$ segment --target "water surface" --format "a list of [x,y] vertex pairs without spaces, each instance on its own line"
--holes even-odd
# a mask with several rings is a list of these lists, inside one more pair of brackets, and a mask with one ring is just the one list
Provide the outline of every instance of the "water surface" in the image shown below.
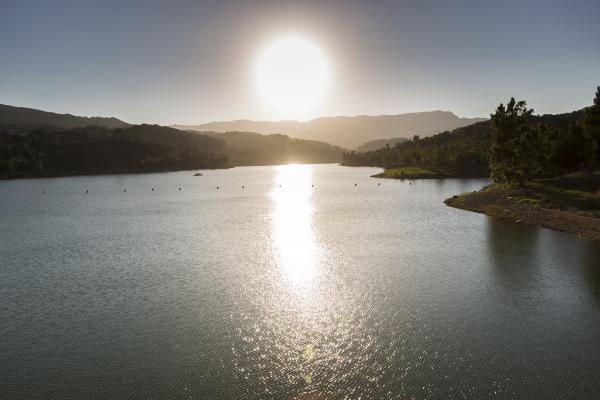
[[600,245],[550,230],[522,226],[443,206],[442,200],[451,195],[480,188],[486,180],[379,181],[369,177],[376,169],[315,165],[307,166],[251,167],[205,172],[203,177],[193,177],[191,172],[3,181],[0,189],[0,397],[8,399],[189,399],[216,399],[559,398],[598,398],[600,391]]

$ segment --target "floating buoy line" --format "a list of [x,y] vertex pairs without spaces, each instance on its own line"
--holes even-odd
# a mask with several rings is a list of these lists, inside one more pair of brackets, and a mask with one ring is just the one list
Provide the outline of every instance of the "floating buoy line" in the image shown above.
[[[89,189],[86,189],[85,191],[86,195],[90,193]],[[183,187],[178,187],[178,191],[183,191]],[[151,187],[151,191],[154,192],[156,191],[154,187]],[[282,185],[280,183],[277,188],[282,189]],[[218,190],[222,188],[221,186],[216,186],[217,191]],[[42,194],[46,194],[46,190],[44,189],[43,188],[42,193]],[[355,187],[359,186],[358,185],[357,183],[353,183],[354,188]],[[381,186],[381,182],[377,182],[377,186]],[[245,189],[245,185],[241,185],[241,189]],[[123,192],[127,192],[127,188],[123,188]],[[316,186],[313,184],[311,184],[311,187],[313,188]],[[412,185],[412,181],[409,181],[409,185]]]

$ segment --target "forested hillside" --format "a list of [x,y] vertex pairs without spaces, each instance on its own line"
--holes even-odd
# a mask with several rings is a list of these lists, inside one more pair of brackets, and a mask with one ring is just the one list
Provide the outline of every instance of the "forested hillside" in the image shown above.
[[251,132],[229,132],[227,133],[210,133],[210,135],[226,142],[228,146],[228,152],[230,160],[233,165],[262,165],[292,163],[337,163],[341,162],[344,149],[327,143],[309,140],[294,139],[281,134],[263,135]]
[[60,131],[42,129],[33,131],[26,135],[0,134],[0,174],[7,176],[30,175],[34,176],[91,173],[138,172],[184,169],[217,168],[229,166],[226,144],[222,141],[209,136],[186,132],[170,128],[150,125],[141,125],[112,130],[101,127],[90,127],[76,128]]
[[215,133],[207,134],[186,131],[154,125],[135,125],[130,127],[113,129],[95,126],[81,127],[63,130],[53,127],[33,130],[26,134],[13,134],[5,132],[0,127],[0,176],[6,177],[63,175],[93,173],[143,172],[194,169],[222,168],[247,165],[262,165],[292,163],[336,163],[341,161],[343,149],[321,142],[292,139],[283,135],[261,135],[249,132]]
[[[489,141],[492,125],[491,121],[483,121],[471,125],[440,133],[430,137],[422,138],[415,136],[409,141],[397,144],[393,147],[367,152],[346,152],[343,157],[343,164],[350,166],[375,166],[385,168],[412,166],[451,168],[460,171],[476,170],[487,171],[489,163]],[[582,162],[581,158],[572,155],[580,150],[583,145],[583,133],[577,123],[583,115],[583,110],[570,113],[554,115],[531,116],[531,122],[544,131],[545,142],[547,146],[548,156],[552,159],[551,163],[562,169],[575,168]]]

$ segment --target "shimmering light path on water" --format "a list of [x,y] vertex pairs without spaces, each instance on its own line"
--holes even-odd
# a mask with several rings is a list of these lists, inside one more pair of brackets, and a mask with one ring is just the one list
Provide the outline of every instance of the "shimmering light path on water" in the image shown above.
[[0,181],[0,398],[12,399],[96,398],[101,399],[232,399],[541,398],[595,398],[600,390],[600,245],[560,233],[503,222],[442,205],[443,198],[482,187],[484,180],[379,181],[368,177],[377,170],[329,165],[289,166],[203,171],[203,177],[193,177],[191,172]]

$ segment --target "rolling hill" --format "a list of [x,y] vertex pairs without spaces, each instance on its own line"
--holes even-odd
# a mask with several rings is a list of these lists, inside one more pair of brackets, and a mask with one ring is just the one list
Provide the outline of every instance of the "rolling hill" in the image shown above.
[[111,129],[130,126],[127,123],[116,118],[110,117],[84,117],[67,114],[61,114],[34,109],[0,104],[0,128],[4,133],[19,134],[24,134],[34,129],[43,128],[53,128],[68,129],[89,126],[98,126]]
[[214,122],[198,125],[173,125],[174,128],[188,130],[222,132],[239,131],[254,132],[262,134],[284,134],[295,138],[321,141],[349,149],[353,149],[369,141],[383,139],[401,137],[410,138],[415,135],[430,136],[446,130],[450,130],[485,120],[481,118],[461,118],[450,112],[442,111],[432,111],[393,115],[368,116],[364,115],[349,117],[343,116],[318,118],[307,122],[287,121],[263,121],[241,120],[222,122]]
[[216,133],[203,132],[203,133],[223,141],[227,144],[230,161],[234,165],[260,165],[294,163],[340,163],[345,149],[322,142],[317,141],[296,139],[280,134],[263,135],[251,132],[238,132]]
[[[426,167],[447,168],[457,171],[480,171],[483,175],[487,174],[489,156],[488,141],[492,125],[492,121],[488,120],[449,131],[442,132],[431,137],[417,138],[399,143],[389,149],[383,148],[377,150],[362,152],[349,152],[344,154],[343,165],[354,166],[372,166],[386,168],[413,167]],[[577,165],[571,165],[578,160],[573,156],[574,150],[581,144],[581,133],[575,124],[582,118],[583,110],[570,113],[537,115],[531,117],[533,122],[548,126],[548,135],[554,135],[560,144],[557,153],[552,155],[554,164],[565,169],[575,169]]]

